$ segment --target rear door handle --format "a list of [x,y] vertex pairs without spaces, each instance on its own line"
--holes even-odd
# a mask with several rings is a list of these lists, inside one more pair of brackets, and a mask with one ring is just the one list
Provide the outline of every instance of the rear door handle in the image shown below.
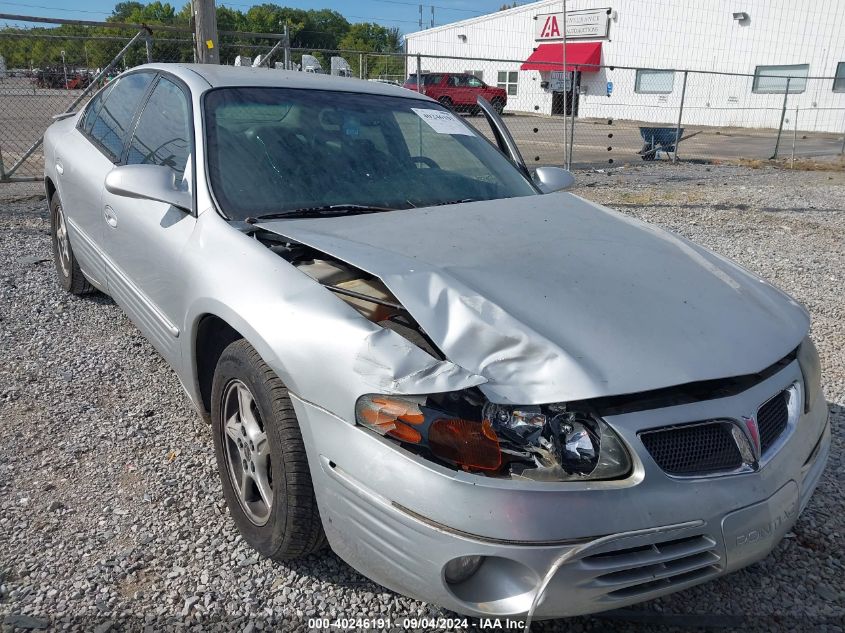
[[103,213],[105,220],[110,227],[115,228],[117,227],[118,223],[117,217],[114,211],[111,207],[107,205],[104,209]]

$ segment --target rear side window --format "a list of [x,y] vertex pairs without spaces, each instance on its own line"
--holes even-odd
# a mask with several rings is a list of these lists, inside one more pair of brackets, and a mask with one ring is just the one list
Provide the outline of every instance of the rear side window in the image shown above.
[[132,73],[118,79],[116,84],[105,97],[93,122],[89,135],[101,148],[113,162],[117,162],[121,156],[126,135],[135,113],[150,84],[152,77],[151,73]]
[[152,164],[170,167],[181,175],[184,173],[190,150],[190,119],[187,101],[183,92],[174,82],[162,77],[155,86],[140,117],[131,141],[127,160],[127,164]]
[[87,107],[80,124],[81,129],[90,134],[95,120],[103,101],[114,86],[115,84],[111,83],[104,89],[98,92],[91,100]]

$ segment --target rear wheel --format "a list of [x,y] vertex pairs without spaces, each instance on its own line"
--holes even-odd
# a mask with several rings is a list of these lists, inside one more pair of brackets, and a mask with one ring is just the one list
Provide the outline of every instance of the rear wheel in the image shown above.
[[326,543],[314,493],[304,445],[296,416],[284,384],[245,340],[239,339],[228,346],[221,355],[213,378],[211,415],[216,457],[226,500],[232,518],[246,541],[261,554],[279,560],[297,558],[321,549]]
[[52,236],[53,256],[60,284],[65,291],[75,295],[82,295],[94,291],[93,287],[84,276],[73,253],[67,227],[67,220],[58,193],[54,193],[50,200],[51,236]]

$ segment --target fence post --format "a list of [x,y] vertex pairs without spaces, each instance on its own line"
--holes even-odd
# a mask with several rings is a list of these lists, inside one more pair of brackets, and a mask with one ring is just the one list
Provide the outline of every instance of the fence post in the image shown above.
[[153,63],[153,44],[152,33],[149,29],[145,35],[145,47],[146,51],[147,63]]
[[419,53],[416,55],[417,67],[417,74],[416,72],[417,79],[416,84],[417,92],[419,93],[423,92],[421,84],[421,56]]
[[795,116],[793,130],[793,134],[791,156],[791,161],[790,168],[793,169],[794,167],[795,150],[796,146],[797,130],[797,126],[799,109],[796,104],[795,112]]
[[685,94],[687,85],[688,71],[685,69],[683,76],[681,99],[675,137],[674,150],[672,161],[673,163],[677,163],[678,144],[679,146],[683,111],[685,102]]
[[364,77],[363,64],[363,60],[364,58],[363,53],[359,53],[359,79],[363,79]]
[[840,155],[845,155],[845,131],[843,131],[843,143],[842,147],[840,151]]
[[774,152],[770,159],[773,160],[777,158],[781,136],[787,108],[787,101],[791,79],[791,77],[787,77],[787,80],[779,127]]
[[575,71],[574,69],[572,75],[573,79],[571,89],[571,96],[570,103],[571,111],[570,132],[569,136],[568,157],[566,163],[566,169],[571,170],[574,139],[575,120],[576,100],[580,96],[576,94],[575,75]]
[[292,70],[291,55],[290,37],[289,32],[289,28],[287,24],[285,24],[283,32],[284,40],[283,39],[284,53],[284,66],[285,70]]

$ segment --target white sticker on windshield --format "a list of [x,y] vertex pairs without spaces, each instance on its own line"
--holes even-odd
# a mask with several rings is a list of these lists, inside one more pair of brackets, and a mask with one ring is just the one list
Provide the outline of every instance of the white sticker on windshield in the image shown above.
[[412,108],[412,110],[434,130],[438,133],[442,134],[459,135],[473,135],[472,131],[451,113],[432,109]]

